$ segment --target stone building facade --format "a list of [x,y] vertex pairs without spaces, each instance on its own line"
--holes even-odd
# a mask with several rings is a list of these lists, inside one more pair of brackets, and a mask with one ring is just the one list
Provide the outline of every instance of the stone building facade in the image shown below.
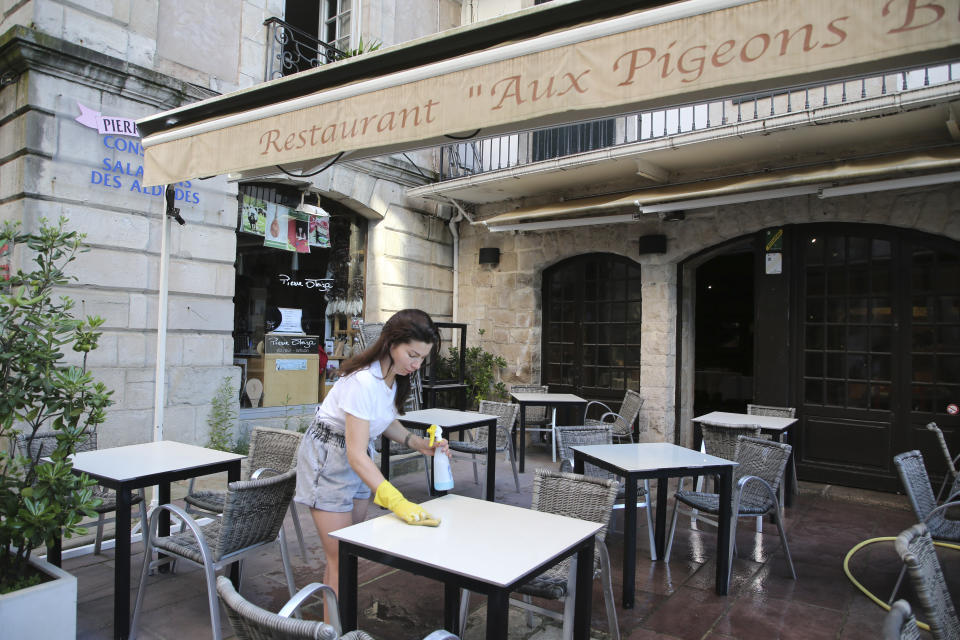
[[[156,0],[81,2],[50,0],[4,0],[0,12],[0,220],[20,221],[26,230],[36,229],[40,219],[68,218],[67,227],[86,233],[86,249],[71,271],[78,280],[63,292],[76,299],[78,311],[105,318],[100,346],[88,359],[94,375],[114,391],[114,402],[100,431],[101,447],[149,441],[153,435],[163,190],[141,187],[143,152],[137,135],[111,135],[95,128],[97,114],[126,122],[263,82],[269,46],[266,18],[285,18],[286,3],[280,0]],[[239,391],[243,372],[234,362],[234,307],[237,242],[238,184],[222,176],[177,185],[177,202],[186,226],[171,225],[163,438],[201,444],[207,442],[209,412],[216,389],[226,376]],[[380,321],[402,307],[419,306],[442,318],[452,318],[452,240],[443,206],[405,197],[407,187],[423,184],[434,171],[435,156],[426,152],[339,165],[317,177],[292,180],[281,174],[263,179],[297,187],[334,201],[364,218],[367,229],[365,318]],[[364,3],[352,37],[389,45],[447,28],[460,18],[456,2],[424,3],[400,12],[394,2]],[[312,404],[272,410],[244,410],[242,431],[256,424],[298,424],[313,408]],[[81,106],[92,113],[83,125]],[[24,258],[16,253],[14,268]]]

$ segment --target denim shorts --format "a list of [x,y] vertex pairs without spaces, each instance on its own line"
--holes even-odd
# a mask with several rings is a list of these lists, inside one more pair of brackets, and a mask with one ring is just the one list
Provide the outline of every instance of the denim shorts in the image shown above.
[[372,493],[349,464],[342,433],[332,431],[329,426],[323,423],[317,423],[308,428],[301,441],[298,452],[295,501],[314,509],[333,512],[348,512],[354,509],[354,499],[368,499]]

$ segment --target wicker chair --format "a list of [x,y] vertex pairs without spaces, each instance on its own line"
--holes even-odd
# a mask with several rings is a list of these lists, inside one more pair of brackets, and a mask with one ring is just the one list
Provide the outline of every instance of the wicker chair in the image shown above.
[[[519,482],[516,464],[516,457],[511,435],[519,412],[518,404],[482,400],[479,404],[478,413],[497,416],[496,437],[496,452],[507,451],[509,456],[515,482],[516,492],[520,492]],[[487,427],[479,427],[470,441],[449,440],[449,448],[453,451],[464,453],[470,453],[473,466],[475,482],[479,483],[477,464],[486,464],[488,431]],[[484,482],[482,492],[485,499],[486,485]],[[477,458],[478,453],[481,457]]]
[[[202,567],[205,575],[213,639],[219,640],[221,633],[219,606],[216,595],[215,572],[243,559],[246,555],[259,552],[263,546],[279,543],[282,563],[290,595],[295,596],[295,586],[282,524],[295,490],[296,470],[291,469],[281,474],[259,479],[233,482],[229,484],[222,517],[202,527],[180,507],[171,504],[161,505],[152,513],[144,550],[144,562],[131,624],[130,639],[135,639],[140,614],[142,610],[148,575],[153,567],[164,562],[185,561]],[[189,531],[158,538],[159,515],[165,510],[173,513],[185,523]],[[152,556],[154,549],[166,554],[152,562]]]
[[[938,506],[924,463],[922,455],[917,449],[899,454],[893,459],[905,491],[919,523],[924,523],[934,539],[952,542],[960,542],[960,521],[952,520],[946,517],[947,510],[958,505],[958,503],[946,503]],[[902,568],[888,602],[892,602],[896,596],[906,569]]]
[[[566,426],[557,426],[556,430],[558,450],[558,454],[561,460],[560,472],[574,472],[574,458],[572,447],[582,445],[612,444],[614,436],[612,425],[607,423],[602,425]],[[648,480],[644,479],[642,487],[638,487],[638,498],[646,498],[637,503],[637,507],[645,509],[646,514],[651,560],[656,561],[656,549],[654,541],[654,528],[650,502],[651,494]],[[624,509],[625,488],[619,477],[590,463],[584,463],[584,474],[590,477],[618,481],[617,503],[614,504],[613,509]]]
[[948,591],[942,569],[936,555],[934,544],[927,526],[921,522],[900,533],[895,542],[895,548],[908,570],[919,601],[920,609],[929,627],[934,640],[960,640],[960,622]]
[[[734,460],[738,439],[741,435],[751,437],[763,439],[759,427],[750,425],[732,427],[724,425],[717,425],[706,422],[700,422],[703,440],[703,445],[702,449],[705,453],[728,460]],[[696,524],[700,520],[717,527],[716,521],[701,515],[697,509],[690,510],[691,527],[696,529]],[[755,522],[755,528],[757,532],[762,532],[763,516],[758,516]],[[697,491],[701,491],[703,487],[703,477],[701,476],[697,483]],[[683,478],[679,487],[682,491],[683,485]],[[783,505],[781,501],[781,510]]]
[[904,600],[898,600],[892,605],[890,610],[884,619],[882,631],[883,633],[883,640],[920,640],[921,636],[914,616],[908,602]]
[[[774,514],[786,557],[793,579],[797,579],[783,525],[782,513],[777,496],[777,489],[783,477],[785,468],[791,452],[791,446],[787,444],[745,436],[739,436],[734,460],[738,463],[734,474],[735,487],[732,508],[733,518],[730,537],[731,553],[735,545],[737,517],[760,517],[770,514]],[[681,489],[676,492],[676,500],[666,552],[666,560],[669,561],[677,519],[679,502],[689,506],[719,516],[720,496],[714,493],[688,492]]]
[[943,432],[935,422],[930,422],[925,427],[934,434],[938,441],[939,445],[944,457],[947,471],[942,484],[936,496],[937,502],[941,499],[948,483],[953,484],[949,496],[953,495],[960,486],[960,475],[956,466],[960,456],[952,457],[950,452]]
[[[115,518],[105,518],[106,514],[115,512],[117,508],[117,499],[115,491],[97,484],[93,489],[95,497],[101,499],[101,504],[93,509],[97,514],[97,527],[94,545],[94,554],[100,554],[102,545],[104,525],[115,522]],[[38,433],[32,436],[21,434],[17,436],[17,443],[20,454],[36,461],[51,455],[56,448],[56,433]],[[147,526],[147,517],[146,502],[143,489],[139,489],[131,494],[131,505],[139,505],[141,526],[141,533],[145,533]],[[79,442],[76,448],[77,452],[97,450],[97,431],[91,431],[85,440]]]
[[[747,404],[747,415],[770,416],[792,418],[796,418],[796,409],[793,407],[784,407],[754,404]],[[798,485],[796,470],[795,458],[791,457],[790,467],[792,485],[795,489]],[[784,508],[784,492],[781,487],[780,499],[781,510]],[[764,434],[759,437],[769,437]]]
[[618,441],[625,440],[633,442],[633,425],[637,418],[643,403],[643,399],[638,392],[628,389],[625,393],[619,412],[612,411],[609,406],[599,401],[590,401],[586,406],[584,415],[589,416],[591,407],[595,405],[602,408],[604,412],[598,420],[585,417],[585,425],[595,426],[603,424],[611,424],[613,428],[613,438]]
[[[262,427],[255,427],[251,433],[249,455],[248,459],[249,479],[256,479],[265,473],[280,473],[296,467],[298,450],[303,434],[290,430]],[[194,491],[194,479],[190,478],[188,492],[184,499],[187,513],[200,513],[219,514],[223,512],[226,491],[212,490]],[[302,531],[295,503],[290,501],[290,510],[302,557],[307,557]]]
[[[554,408],[549,418],[546,406],[529,406],[524,410],[525,432],[551,433],[552,460],[556,463],[556,450],[554,432],[554,427],[556,423],[556,409]],[[548,385],[511,385],[510,393],[549,393]]]
[[[604,524],[603,528],[597,533],[594,558],[594,578],[600,578],[605,603],[610,636],[614,640],[620,640],[611,576],[609,555],[604,541],[612,508],[616,498],[618,484],[613,480],[603,480],[578,474],[556,472],[540,468],[536,470],[533,486],[532,509]],[[510,602],[528,611],[528,626],[533,627],[532,612],[563,620],[563,638],[572,637],[573,610],[575,597],[568,581],[570,574],[570,559],[566,559],[520,587],[518,591],[523,595],[523,602],[511,598]],[[531,596],[564,601],[564,611],[562,615],[532,604]],[[469,603],[469,591],[462,590],[460,628],[463,634]]]
[[[264,640],[375,640],[371,635],[359,630],[340,635],[340,627],[336,596],[330,587],[321,583],[312,583],[302,589],[276,613],[265,610],[243,598],[227,578],[221,576],[217,578],[217,591],[238,638]],[[318,621],[299,620],[289,618],[306,599],[320,590],[324,598],[324,605],[335,623],[331,625]],[[427,635],[423,640],[458,640],[456,635],[440,630]]]

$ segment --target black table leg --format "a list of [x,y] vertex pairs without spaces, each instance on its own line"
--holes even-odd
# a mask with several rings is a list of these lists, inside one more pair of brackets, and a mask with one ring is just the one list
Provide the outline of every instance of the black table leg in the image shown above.
[[525,413],[526,405],[521,402],[520,415],[520,427],[519,448],[514,449],[519,452],[519,473],[524,473],[525,461]]
[[716,592],[720,595],[727,595],[729,587],[733,541],[731,537],[732,507],[732,494],[733,476],[732,467],[726,466],[719,471],[720,477],[720,491],[717,544],[716,579]]
[[[241,562],[235,562],[230,565],[229,578],[234,585],[239,590],[241,575]],[[240,475],[241,467],[239,459],[232,466],[228,468],[228,484],[240,480]]]
[[502,590],[496,590],[488,595],[487,608],[486,631],[486,640],[502,640],[508,637],[508,624],[509,592]]
[[624,547],[623,570],[623,608],[632,609],[634,605],[635,595],[636,549],[636,514],[637,492],[637,479],[629,475],[626,480],[624,514]]
[[115,558],[114,637],[120,640],[128,638],[130,629],[130,529],[131,507],[131,490],[129,486],[116,490]]
[[486,500],[491,502],[495,501],[496,453],[496,447],[497,425],[495,420],[488,424],[486,484]]
[[61,567],[62,563],[62,537],[58,536],[55,540],[52,546],[47,547],[47,561],[57,567]]
[[[170,512],[166,510],[162,510],[159,517],[157,537],[164,537],[168,536],[170,532]],[[158,486],[158,504],[163,505],[169,504],[171,501],[170,482],[165,483],[161,482]],[[157,571],[161,573],[166,573],[170,571],[170,565],[166,563],[162,563],[157,566]],[[158,552],[158,560],[167,555],[162,553]]]
[[357,575],[358,567],[358,557],[349,553],[349,544],[340,540],[338,553],[339,559],[338,599],[340,611],[341,623],[344,632],[356,630],[358,625],[357,599],[358,579]]
[[444,629],[452,633],[459,634],[460,589],[455,585],[445,581],[444,586]]
[[576,590],[574,610],[573,633],[574,640],[589,640],[592,603],[594,560],[594,543],[595,537],[591,535],[579,548],[576,555]]
[[[658,558],[664,558],[666,542],[666,520],[668,497],[669,478],[660,476],[657,480],[657,501],[656,506],[655,539],[656,553]],[[648,509],[650,508],[648,498]]]
[[385,479],[389,480],[390,458],[390,441],[385,436],[381,436],[381,453],[380,470]]
[[784,486],[784,505],[791,508],[794,504],[794,496],[798,490],[796,472],[796,451],[793,440],[793,430],[791,426],[783,432],[785,442],[791,445],[791,451],[785,473]]

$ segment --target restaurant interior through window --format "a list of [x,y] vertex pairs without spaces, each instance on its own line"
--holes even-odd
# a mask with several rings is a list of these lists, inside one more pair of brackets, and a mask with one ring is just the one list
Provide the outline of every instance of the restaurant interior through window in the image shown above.
[[358,325],[362,317],[364,300],[366,220],[340,203],[294,187],[269,183],[240,184],[234,307],[234,364],[241,367],[241,407],[275,407],[312,404],[321,401],[337,376],[338,364],[359,348]]

